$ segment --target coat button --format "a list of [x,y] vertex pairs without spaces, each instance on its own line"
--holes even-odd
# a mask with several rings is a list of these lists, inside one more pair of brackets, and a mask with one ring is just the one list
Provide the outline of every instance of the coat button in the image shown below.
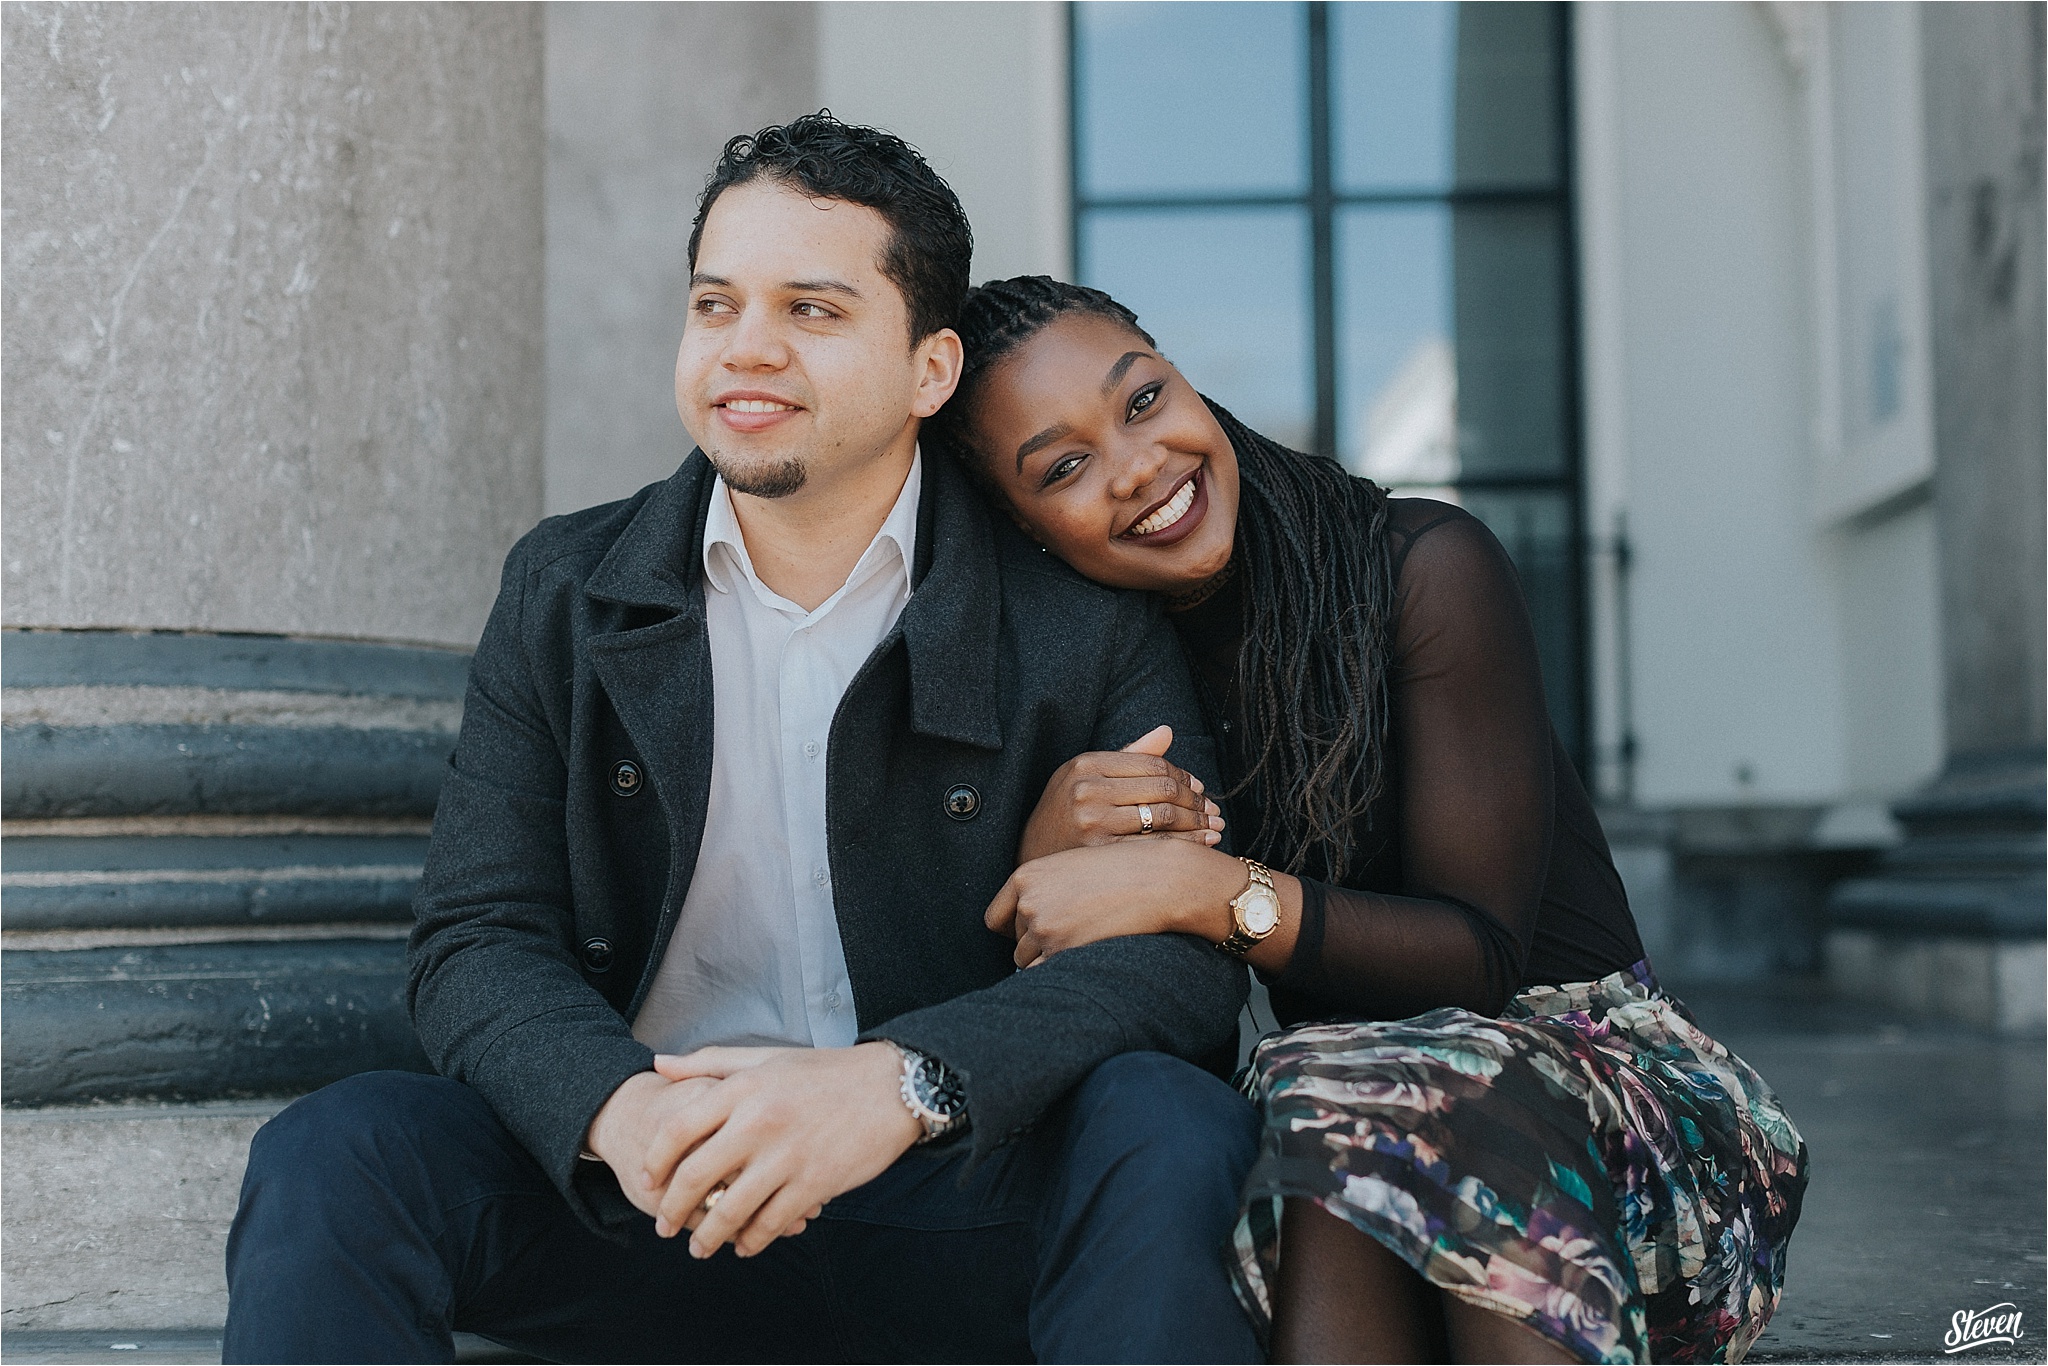
[[594,937],[584,941],[581,950],[582,961],[586,970],[594,974],[605,973],[612,965],[614,955],[612,943],[603,937]]
[[641,790],[643,779],[639,765],[631,760],[620,760],[613,765],[610,772],[610,786],[614,793],[621,797],[633,797]]
[[980,794],[972,785],[958,784],[947,790],[944,799],[944,805],[947,815],[958,822],[972,820],[979,812],[981,801]]

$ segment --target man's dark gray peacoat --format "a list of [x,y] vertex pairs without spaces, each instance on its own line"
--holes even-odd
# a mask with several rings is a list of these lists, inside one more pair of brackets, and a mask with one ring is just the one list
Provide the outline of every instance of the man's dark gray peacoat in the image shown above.
[[[1008,1142],[1098,1063],[1125,1050],[1156,1049],[1195,1059],[1229,1043],[1248,983],[1243,965],[1191,937],[1149,936],[1103,941],[1016,973],[1009,940],[983,927],[985,907],[1012,870],[1022,828],[1053,770],[1079,751],[1118,748],[1162,721],[1175,727],[1174,759],[1212,783],[1212,751],[1172,631],[1149,598],[1087,582],[995,516],[948,458],[927,453],[911,597],[898,622],[846,689],[828,738],[827,835],[836,909],[863,1038],[887,1038],[938,1057],[964,1077],[978,1151]],[[700,550],[714,473],[698,451],[670,478],[623,502],[541,522],[508,556],[499,597],[474,657],[461,732],[440,799],[410,947],[410,999],[415,1025],[436,1068],[480,1091],[587,1220],[603,1226],[635,1217],[605,1168],[576,1160],[588,1124],[614,1089],[652,1060],[629,1030],[686,899],[703,830],[712,759],[712,690]]]

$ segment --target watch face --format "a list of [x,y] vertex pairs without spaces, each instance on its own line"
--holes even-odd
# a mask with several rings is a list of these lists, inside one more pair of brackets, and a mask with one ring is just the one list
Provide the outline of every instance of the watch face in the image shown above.
[[1254,884],[1242,897],[1239,903],[1239,918],[1245,932],[1263,937],[1277,927],[1280,916],[1279,901],[1274,891],[1260,884]]
[[949,1116],[959,1113],[966,1105],[966,1094],[953,1073],[935,1060],[927,1058],[917,1068],[916,1085],[920,1102],[936,1113]]

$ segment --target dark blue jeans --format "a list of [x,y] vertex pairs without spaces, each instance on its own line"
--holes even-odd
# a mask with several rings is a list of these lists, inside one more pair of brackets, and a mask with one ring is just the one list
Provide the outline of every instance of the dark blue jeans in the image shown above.
[[1132,1053],[1107,1061],[1026,1136],[970,1170],[964,1144],[910,1151],[877,1179],[834,1200],[805,1233],[742,1261],[728,1248],[702,1262],[642,1221],[623,1244],[595,1236],[577,1220],[548,1178],[474,1090],[440,1077],[385,1072],[355,1076],[294,1103],[257,1133],[226,1255],[230,1299],[225,1362],[450,1361],[454,1331],[475,1332],[524,1353],[556,1361],[1257,1361],[1259,1348],[1229,1286],[1224,1252],[1257,1138],[1250,1105],[1210,1074],[1159,1053]]

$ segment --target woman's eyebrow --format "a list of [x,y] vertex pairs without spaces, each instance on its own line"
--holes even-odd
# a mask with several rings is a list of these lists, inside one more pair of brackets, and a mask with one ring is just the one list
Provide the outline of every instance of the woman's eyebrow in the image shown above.
[[1101,393],[1107,397],[1122,380],[1134,363],[1151,353],[1134,350],[1125,353],[1111,366],[1101,387]]
[[1018,449],[1016,457],[1017,474],[1021,476],[1025,460],[1032,454],[1062,439],[1071,434],[1072,429],[1069,425],[1062,423],[1047,428],[1022,443]]

